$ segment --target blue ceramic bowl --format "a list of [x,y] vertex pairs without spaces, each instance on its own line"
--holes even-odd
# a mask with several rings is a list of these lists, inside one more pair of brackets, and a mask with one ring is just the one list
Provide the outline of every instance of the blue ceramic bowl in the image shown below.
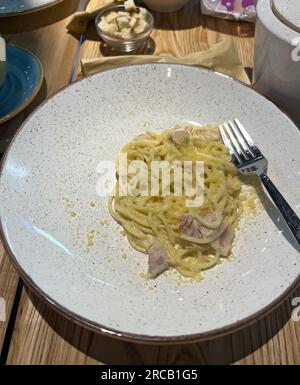
[[4,81],[0,89],[0,124],[8,120],[17,114],[30,104],[38,92],[41,86],[43,77],[43,73],[40,61],[33,54],[28,51],[12,45],[6,45],[7,61],[7,73]]

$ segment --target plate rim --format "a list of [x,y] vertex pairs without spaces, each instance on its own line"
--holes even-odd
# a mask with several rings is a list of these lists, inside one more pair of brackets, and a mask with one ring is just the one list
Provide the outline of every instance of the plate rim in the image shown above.
[[34,7],[25,11],[15,12],[4,13],[0,13],[0,18],[11,17],[19,16],[36,12],[42,10],[46,9],[55,5],[61,2],[66,1],[64,0],[53,0],[51,3],[39,6]]
[[[242,319],[225,326],[205,332],[196,333],[184,335],[166,336],[148,335],[126,332],[109,327],[88,319],[70,310],[55,300],[38,286],[26,272],[19,263],[6,238],[1,216],[0,218],[0,238],[2,239],[4,247],[17,272],[32,292],[47,303],[50,307],[69,320],[83,327],[106,336],[125,341],[143,344],[150,344],[154,345],[161,344],[165,345],[186,344],[196,342],[200,342],[217,338],[236,332],[256,322],[269,314],[285,301],[287,297],[299,287],[300,283],[300,271],[296,278],[287,289],[271,302],[256,312]],[[46,103],[76,83],[87,80],[102,73],[113,72],[120,68],[112,68],[86,76],[71,83],[63,87],[47,98],[35,109],[31,112],[18,129],[13,137],[2,158],[0,166],[0,180],[3,173],[3,169],[6,163],[6,159],[14,142],[24,127],[34,114],[38,112]],[[228,75],[215,71],[203,66],[195,66],[171,63],[144,63],[142,64],[133,64],[121,67],[121,68],[132,67],[150,66],[153,65],[192,68],[209,73],[213,73],[231,80],[249,89],[254,93],[267,100],[292,122],[296,129],[298,128],[297,124],[287,113],[268,98],[258,92],[249,85]]]
[[[31,95],[21,104],[16,108],[9,113],[0,118],[0,125],[6,122],[14,117],[24,110],[24,109],[30,105],[37,95],[41,88],[43,83],[44,75],[43,67],[41,62],[39,58],[33,53],[29,50],[27,49],[14,44],[8,44],[7,47],[11,47],[24,52],[28,55],[34,58],[38,65],[39,69],[39,77],[38,82]],[[29,117],[30,117],[32,113],[36,111],[36,109],[29,114],[28,118]],[[28,120],[26,119],[22,124],[20,128],[24,125],[23,124]],[[16,133],[14,136],[20,131],[18,129]],[[45,101],[48,99],[46,97]],[[1,130],[1,125],[0,128]]]

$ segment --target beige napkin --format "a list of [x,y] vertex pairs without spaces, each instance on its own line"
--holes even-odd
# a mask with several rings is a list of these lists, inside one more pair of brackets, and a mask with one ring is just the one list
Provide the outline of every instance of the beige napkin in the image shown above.
[[122,0],[90,0],[85,10],[86,11],[75,12],[71,20],[68,24],[66,28],[70,31],[79,34],[83,34],[86,32],[89,21],[95,18],[95,16],[99,13],[102,8],[115,4],[122,3]]
[[82,59],[81,61],[82,75],[89,75],[106,70],[128,65],[150,63],[173,63],[205,67],[224,74],[239,80],[247,84],[250,84],[249,79],[239,59],[231,38],[225,38],[224,40],[214,45],[206,51],[202,51],[179,57],[162,55],[158,56],[152,55],[132,55],[120,56],[102,57],[94,59]]

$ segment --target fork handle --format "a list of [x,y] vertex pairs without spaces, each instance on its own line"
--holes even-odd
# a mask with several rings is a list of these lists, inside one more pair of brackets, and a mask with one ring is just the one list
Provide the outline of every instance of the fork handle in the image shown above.
[[300,219],[287,202],[273,183],[268,176],[264,172],[259,176],[262,182],[272,199],[284,218],[289,228],[293,234],[297,241],[300,246]]

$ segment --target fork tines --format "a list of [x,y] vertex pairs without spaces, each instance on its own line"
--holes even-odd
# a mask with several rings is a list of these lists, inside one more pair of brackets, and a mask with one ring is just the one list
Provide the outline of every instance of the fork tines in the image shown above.
[[248,161],[252,161],[258,158],[263,156],[255,145],[252,139],[244,127],[237,118],[232,121],[229,121],[224,123],[219,126],[221,136],[224,143],[227,148],[228,148],[233,160],[236,164],[240,164]]

